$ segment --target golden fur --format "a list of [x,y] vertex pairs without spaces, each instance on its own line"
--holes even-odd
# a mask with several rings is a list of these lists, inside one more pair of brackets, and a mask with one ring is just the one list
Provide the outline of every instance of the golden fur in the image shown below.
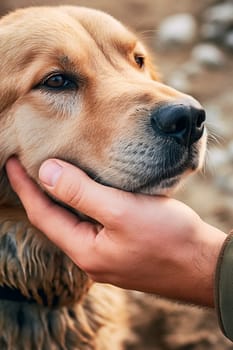
[[[127,149],[135,156],[134,167],[147,147],[157,157],[158,151],[145,132],[151,109],[162,103],[183,100],[191,100],[191,98],[161,83],[145,48],[130,31],[112,17],[101,12],[84,8],[64,6],[21,9],[0,20],[0,72],[1,76],[0,93],[0,231],[0,286],[16,289],[22,297],[22,301],[0,300],[0,348],[11,350],[80,349],[111,350],[123,348],[123,341],[131,336],[127,329],[126,302],[124,292],[109,286],[93,285],[87,276],[28,222],[24,211],[10,187],[4,169],[5,162],[11,155],[17,155],[30,176],[38,183],[38,170],[42,162],[49,157],[59,157],[81,167],[98,181],[128,190],[134,190],[131,183],[135,181],[135,189],[138,180],[133,180],[135,175],[128,173],[128,155],[121,151]],[[51,76],[66,74],[69,88],[55,89],[46,85]],[[137,66],[136,55],[145,57],[144,67]],[[196,149],[204,149],[204,137]],[[157,189],[151,189],[151,193],[156,193]]]

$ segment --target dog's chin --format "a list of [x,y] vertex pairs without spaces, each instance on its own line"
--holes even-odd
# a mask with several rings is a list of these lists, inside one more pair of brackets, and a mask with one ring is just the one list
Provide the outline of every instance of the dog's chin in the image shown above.
[[169,196],[173,195],[179,186],[181,180],[182,179],[178,176],[172,178],[161,180],[162,181],[158,184],[149,183],[140,187],[139,187],[132,191],[131,192],[144,194],[149,195]]
[[[135,180],[131,183],[130,178],[125,179],[126,181],[121,183],[120,185],[112,182],[113,181],[107,181],[102,178],[96,174],[93,170],[87,169],[83,169],[88,175],[91,178],[97,182],[105,186],[114,188],[128,192],[149,195],[165,196],[169,197],[173,196],[179,187],[183,182],[184,178],[188,175],[197,171],[199,167],[199,163],[197,158],[188,164],[184,164],[178,168],[174,167],[170,167],[171,170],[169,172],[167,168],[162,175],[161,171],[159,175],[150,174],[146,180],[143,173],[140,178],[139,173],[136,183]],[[78,216],[82,220],[87,220],[96,223],[96,221],[89,217],[88,217],[76,209],[69,206],[56,198],[49,193],[47,193],[50,198],[58,205],[62,207],[67,210],[73,214]]]
[[[161,180],[161,182],[160,183],[155,185],[152,181],[140,186],[140,184],[137,188],[129,190],[120,188],[109,184],[103,183],[101,180],[97,182],[101,183],[106,186],[111,187],[117,188],[120,190],[122,190],[133,193],[138,193],[148,195],[168,196],[172,196],[176,190],[180,183],[181,178],[177,176],[173,178]],[[88,221],[96,224],[100,224],[96,220],[92,218],[87,216],[78,210],[74,208],[71,207],[50,194],[51,193],[47,193],[47,194],[54,203],[67,210],[71,213],[78,217],[81,221]]]

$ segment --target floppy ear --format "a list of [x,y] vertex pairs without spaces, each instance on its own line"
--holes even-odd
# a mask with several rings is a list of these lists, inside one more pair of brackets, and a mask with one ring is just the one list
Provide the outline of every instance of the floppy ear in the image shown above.
[[11,101],[14,101],[14,96],[11,96],[10,90],[4,90],[4,80],[0,84],[0,101],[0,205],[10,205],[17,202],[16,196],[11,189],[6,173],[4,169],[4,166],[8,158],[15,153],[17,145],[17,137],[14,136],[14,130],[10,127],[14,124],[12,120],[11,115],[8,108],[11,104]]
[[[9,57],[8,55],[13,45],[8,42],[10,42],[8,34],[8,22],[7,20],[8,16],[7,16],[0,19],[0,74],[1,78],[0,85],[0,205],[6,204],[17,203],[16,197],[10,187],[4,167],[6,161],[10,155],[14,154],[15,147],[14,142],[16,138],[13,131],[11,127],[13,123],[11,116],[10,109],[13,104],[17,98],[17,91],[15,87],[17,82],[17,77],[14,71],[9,63]],[[13,41],[15,47],[14,52],[16,52],[17,48],[16,41]]]
[[[16,91],[15,86],[17,82],[17,78],[13,68],[9,63],[10,59],[8,58],[11,56],[15,58],[17,54],[17,42],[13,34],[13,40],[11,40],[9,33],[16,31],[8,30],[8,24],[5,24],[5,18],[9,17],[7,16],[0,19],[0,58],[1,56],[0,63],[0,74],[1,78],[0,85],[0,119],[2,119],[1,113],[10,106],[11,106],[16,99]],[[1,124],[1,130],[3,127]]]

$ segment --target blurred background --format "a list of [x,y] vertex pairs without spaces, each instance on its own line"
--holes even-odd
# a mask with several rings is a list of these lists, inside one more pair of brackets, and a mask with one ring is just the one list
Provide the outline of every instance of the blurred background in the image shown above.
[[[197,98],[206,108],[209,131],[210,135],[206,165],[201,174],[196,175],[189,179],[179,193],[178,198],[183,200],[196,210],[204,220],[227,232],[233,227],[233,0],[177,0],[119,0],[115,1],[105,0],[30,0],[0,0],[0,16],[17,7],[36,5],[74,4],[91,7],[103,10],[117,18],[129,27],[133,29],[154,53],[156,63],[161,73],[163,80],[168,84]],[[133,298],[137,300],[138,308],[132,307],[132,322],[138,334],[138,338],[134,345],[128,345],[127,349],[134,350],[154,350],[158,349],[171,350],[177,349],[184,350],[198,350],[211,349],[220,350],[233,349],[233,345],[224,339],[220,334],[214,314],[207,310],[181,306],[166,301],[145,297],[134,293]]]

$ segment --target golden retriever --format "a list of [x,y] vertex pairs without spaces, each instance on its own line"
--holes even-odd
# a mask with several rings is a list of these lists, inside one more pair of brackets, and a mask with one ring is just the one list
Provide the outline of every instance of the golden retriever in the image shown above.
[[107,286],[93,285],[86,275],[27,221],[25,212],[10,187],[4,169],[5,162],[11,155],[17,155],[30,176],[38,183],[38,170],[42,162],[49,157],[58,157],[79,166],[98,182],[128,191],[152,194],[170,194],[186,175],[198,169],[202,164],[205,152],[206,136],[204,125],[205,113],[196,100],[161,83],[146,49],[137,37],[111,16],[95,10],[80,7],[63,6],[59,7],[33,7],[16,11],[2,18],[0,22],[0,71],[1,75],[0,94],[0,206],[0,349],[20,349],[35,350],[55,349],[106,350],[122,349],[124,340],[129,336],[126,323],[124,292]]

